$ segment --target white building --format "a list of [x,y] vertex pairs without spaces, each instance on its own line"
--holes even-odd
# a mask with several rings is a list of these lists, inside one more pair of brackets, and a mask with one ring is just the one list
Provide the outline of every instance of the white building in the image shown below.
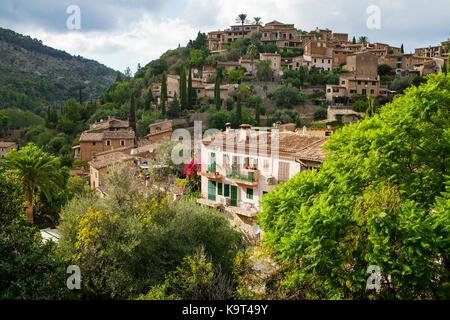
[[202,163],[201,178],[201,190],[203,198],[198,200],[198,203],[218,208],[222,208],[229,213],[243,231],[250,233],[255,221],[255,217],[260,209],[260,201],[262,196],[272,190],[277,184],[285,182],[301,171],[317,167],[323,160],[322,145],[327,141],[326,137],[299,134],[291,131],[282,131],[278,128],[252,128],[248,125],[243,124],[239,129],[232,130],[228,125],[226,131],[203,140],[201,148],[201,159]]

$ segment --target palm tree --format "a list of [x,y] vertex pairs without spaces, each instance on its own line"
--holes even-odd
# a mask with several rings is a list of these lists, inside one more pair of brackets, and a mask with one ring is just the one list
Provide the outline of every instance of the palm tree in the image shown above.
[[250,59],[251,61],[251,65],[252,69],[251,71],[252,75],[254,75],[254,71],[253,62],[254,60],[257,56],[259,52],[259,51],[256,45],[254,44],[250,44],[248,47],[247,51],[247,55]]
[[63,178],[59,171],[60,163],[59,159],[46,153],[32,143],[18,151],[12,151],[7,154],[3,161],[4,168],[14,170],[22,181],[27,206],[26,213],[27,219],[33,222],[33,211],[38,198],[41,194],[49,199],[51,192],[60,188],[62,184]]
[[262,21],[261,22],[261,17],[254,17],[254,21],[255,25],[261,25]]
[[247,14],[239,14],[237,18],[236,17],[236,22],[239,23],[241,23],[243,27],[243,25],[247,22]]
[[363,36],[359,37],[359,43],[361,43],[365,45],[368,41],[368,37],[366,36]]

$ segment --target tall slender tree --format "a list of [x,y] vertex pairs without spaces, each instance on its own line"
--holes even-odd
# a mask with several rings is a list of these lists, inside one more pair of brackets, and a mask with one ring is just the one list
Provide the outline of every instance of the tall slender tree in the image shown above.
[[192,81],[192,77],[191,66],[189,66],[188,73],[189,71],[188,77],[188,81],[187,98],[187,105],[188,109],[190,109],[192,108],[193,100],[193,94]]
[[150,86],[145,96],[144,103],[144,111],[149,111],[151,108],[151,104],[153,101],[153,94]]
[[242,111],[241,98],[239,93],[237,96],[236,117],[236,125],[239,126],[241,124],[242,120]]
[[214,96],[214,100],[216,107],[216,108],[218,112],[221,108],[221,107],[220,86],[222,78],[222,70],[221,68],[217,68],[216,76],[215,81]]
[[163,72],[161,86],[161,91],[160,95],[161,99],[161,104],[160,106],[162,115],[165,116],[166,112],[167,93],[167,79],[166,72]]
[[352,43],[355,44],[356,44],[356,39],[354,35],[353,38]]
[[404,51],[404,46],[402,43],[401,48],[401,52],[403,55]]
[[186,110],[188,105],[186,91],[187,90],[186,85],[186,71],[184,67],[183,67],[181,71],[180,78],[180,91],[179,89],[180,95],[180,109],[182,110]]
[[132,129],[136,132],[136,112],[135,101],[135,97],[133,93],[132,92],[130,99],[129,119],[129,124]]
[[10,151],[3,160],[3,166],[8,169],[14,170],[22,182],[27,207],[26,210],[26,218],[32,222],[34,221],[34,209],[41,194],[46,198],[50,199],[51,194],[62,187],[64,180],[60,170],[60,160],[57,158],[46,153],[30,142],[30,144],[18,151]]
[[258,100],[255,106],[255,115],[256,125],[259,126],[260,124],[260,106],[261,102]]

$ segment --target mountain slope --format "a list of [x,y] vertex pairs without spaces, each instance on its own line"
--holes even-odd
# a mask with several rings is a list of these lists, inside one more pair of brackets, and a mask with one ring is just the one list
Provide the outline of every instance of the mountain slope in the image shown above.
[[50,105],[60,106],[69,98],[79,99],[79,89],[82,84],[82,94],[83,100],[98,98],[101,94],[115,79],[117,72],[95,61],[86,59],[79,56],[73,56],[64,51],[54,49],[45,45],[39,40],[19,34],[11,30],[0,28],[0,109],[8,107],[17,107],[40,113]]

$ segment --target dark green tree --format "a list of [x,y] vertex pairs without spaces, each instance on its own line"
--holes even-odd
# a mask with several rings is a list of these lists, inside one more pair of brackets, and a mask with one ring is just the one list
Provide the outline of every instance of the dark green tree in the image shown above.
[[192,81],[192,77],[191,66],[189,66],[188,71],[189,72],[188,77],[188,81],[187,98],[187,105],[188,109],[191,109],[193,105],[193,94]]
[[136,112],[135,99],[134,94],[132,94],[130,99],[129,116],[129,123],[135,132],[136,130]]
[[186,91],[187,90],[186,85],[186,71],[184,67],[182,67],[180,77],[180,91],[179,89],[180,95],[180,107],[181,111],[186,110],[187,110],[188,104],[187,100],[188,102]]
[[161,114],[164,116],[166,113],[167,94],[167,79],[166,72],[163,72],[161,86],[161,91],[160,95],[161,103],[160,109],[161,107]]
[[220,87],[222,75],[222,69],[220,68],[218,68],[216,74],[214,92],[214,102],[217,110],[218,112],[221,108],[221,103],[222,105],[220,94]]

